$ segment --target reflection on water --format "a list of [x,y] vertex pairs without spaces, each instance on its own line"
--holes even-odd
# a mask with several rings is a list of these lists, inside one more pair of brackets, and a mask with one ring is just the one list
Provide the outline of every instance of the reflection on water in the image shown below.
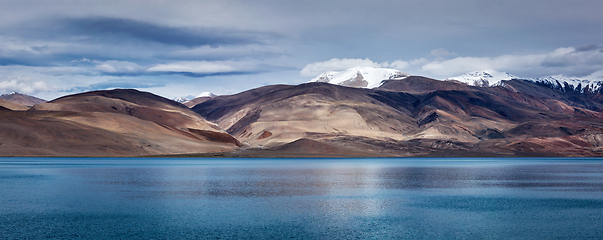
[[39,158],[0,158],[0,235],[9,238],[290,238],[557,238],[597,238],[603,230],[603,161],[595,159],[556,159],[552,160],[514,159],[485,160],[467,159],[331,159],[311,160],[289,159],[82,159]]

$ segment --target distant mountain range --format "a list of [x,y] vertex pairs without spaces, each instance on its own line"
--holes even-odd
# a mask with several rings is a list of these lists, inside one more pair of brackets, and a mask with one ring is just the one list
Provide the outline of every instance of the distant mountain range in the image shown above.
[[500,86],[504,80],[514,80],[514,79],[527,81],[565,92],[586,93],[601,93],[601,86],[603,85],[603,81],[599,80],[578,79],[574,78],[567,78],[559,76],[552,76],[536,78],[522,78],[505,72],[503,73],[491,70],[487,71],[480,71],[468,73],[455,77],[447,78],[444,80],[453,80],[468,84],[468,85],[485,87],[492,86]]
[[[381,71],[376,74],[357,68],[352,82],[336,76],[353,75],[348,72],[299,85],[276,85],[266,86],[231,95],[198,97],[199,102],[189,106],[145,92],[123,89],[90,92],[66,96],[23,109],[0,107],[0,156],[125,156],[170,155],[216,157],[350,157],[461,156],[573,156],[578,157],[603,156],[603,97],[595,81],[577,83],[561,79],[521,79],[509,74],[484,71],[445,81],[395,72]],[[322,82],[336,82],[343,85],[353,82],[354,88]]]
[[[484,87],[488,87],[501,86],[502,81],[511,80],[520,80],[527,81],[565,92],[586,93],[601,93],[602,89],[603,81],[599,80],[578,79],[574,78],[567,78],[560,76],[553,76],[534,78],[527,78],[519,77],[509,73],[490,70],[486,70],[467,73],[459,76],[446,78],[444,81],[457,81],[471,86]],[[357,67],[338,72],[334,71],[326,72],[309,81],[310,82],[324,82],[344,86],[352,87],[375,88],[379,87],[384,80],[399,80],[410,76],[410,75],[394,69],[379,68],[373,67]]]

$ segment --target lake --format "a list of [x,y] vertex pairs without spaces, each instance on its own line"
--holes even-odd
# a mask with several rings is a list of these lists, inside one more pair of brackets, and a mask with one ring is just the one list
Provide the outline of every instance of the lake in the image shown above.
[[576,239],[603,238],[603,160],[579,158],[532,159],[426,158],[380,159],[211,159],[179,158],[0,158],[0,238],[5,239],[316,239],[398,239],[402,238],[425,239],[552,239]]

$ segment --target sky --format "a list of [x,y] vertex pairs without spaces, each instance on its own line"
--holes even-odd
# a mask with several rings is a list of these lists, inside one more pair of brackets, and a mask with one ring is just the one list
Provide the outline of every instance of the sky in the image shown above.
[[205,0],[201,1],[185,0],[105,0],[99,1],[47,0],[0,0],[0,94],[14,91],[50,100],[57,97],[86,91],[119,88],[133,88],[169,98],[197,95],[201,93],[232,94],[258,87],[275,84],[298,84],[306,82],[325,71],[336,71],[358,66],[371,66],[397,69],[410,74],[440,79],[456,76],[472,71],[493,70],[524,77],[559,76],[603,81],[603,0],[509,0],[501,1],[479,0],[316,0],[299,1],[277,0]]

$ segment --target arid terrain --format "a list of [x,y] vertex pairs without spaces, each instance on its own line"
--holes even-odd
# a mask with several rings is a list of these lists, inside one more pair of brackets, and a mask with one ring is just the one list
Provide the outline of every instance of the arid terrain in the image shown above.
[[201,99],[192,108],[150,93],[123,89],[89,92],[67,96],[29,107],[5,100],[0,101],[0,156],[155,156],[164,155],[214,157],[349,157],[474,156],[603,156],[603,96],[599,93],[569,93],[521,80],[505,81],[503,85],[494,87],[475,87],[452,81],[442,81],[415,76],[399,80],[387,80],[379,88],[371,89],[346,87],[324,83],[309,83],[298,85],[271,85],[232,95]]
[[139,156],[227,151],[238,148],[239,142],[213,124],[192,111],[186,106],[152,94],[133,90],[112,90],[108,91],[97,91],[63,97],[46,103],[37,104],[26,111],[17,111],[5,110],[0,113],[0,153],[4,156]]

